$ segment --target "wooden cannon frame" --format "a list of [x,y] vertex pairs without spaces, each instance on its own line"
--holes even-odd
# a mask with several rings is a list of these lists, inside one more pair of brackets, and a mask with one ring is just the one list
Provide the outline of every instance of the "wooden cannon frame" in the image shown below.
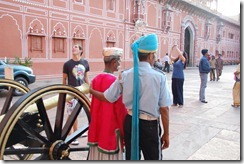
[[[0,85],[6,85],[10,87],[10,89],[5,101],[0,117],[0,160],[73,160],[79,160],[80,152],[87,152],[83,155],[86,160],[89,149],[87,145],[75,146],[71,145],[72,141],[83,135],[88,130],[90,122],[90,101],[85,94],[89,91],[89,85],[83,85],[76,88],[66,85],[58,84],[45,86],[30,90],[24,86],[12,80],[0,79]],[[65,120],[66,113],[65,111],[66,102],[72,99],[76,99],[77,103],[68,120]],[[22,96],[11,106],[12,96],[13,89],[19,89],[25,94]],[[69,135],[69,133],[77,118],[79,118],[80,125],[77,131]]]

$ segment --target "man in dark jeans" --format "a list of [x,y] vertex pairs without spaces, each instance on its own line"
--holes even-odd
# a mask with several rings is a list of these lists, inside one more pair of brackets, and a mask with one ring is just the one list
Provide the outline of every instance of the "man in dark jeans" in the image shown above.
[[170,70],[170,66],[169,62],[170,64],[170,60],[167,52],[164,58],[163,58],[165,65],[163,69],[164,72],[166,72],[165,70],[167,67],[167,73],[169,73]]

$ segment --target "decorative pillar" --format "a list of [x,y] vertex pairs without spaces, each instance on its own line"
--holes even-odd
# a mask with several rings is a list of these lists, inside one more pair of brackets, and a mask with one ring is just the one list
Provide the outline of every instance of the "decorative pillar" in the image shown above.
[[146,31],[146,27],[147,25],[144,19],[145,9],[145,0],[137,0],[135,1],[138,9],[137,12],[138,10],[138,14],[135,14],[134,20],[135,22],[135,32],[141,34],[139,35],[144,35],[145,31]]
[[208,40],[210,35],[210,26],[213,24],[210,22],[210,18],[209,20],[208,18],[205,24],[205,28],[206,26],[205,31],[205,40]]
[[180,43],[180,49],[183,50],[184,50],[184,45],[185,31],[185,24],[182,24],[181,26],[181,30]]
[[216,40],[218,44],[221,40],[222,38],[222,30],[224,26],[223,22],[221,21],[219,22],[218,23],[217,27],[217,31]]
[[193,38],[194,40],[194,55],[192,55],[193,57],[193,66],[199,65],[198,64],[197,62],[196,64],[196,59],[198,55],[198,49],[197,44],[198,46],[198,39],[197,41],[198,35],[198,28],[196,27],[195,33],[195,37]]
[[168,33],[171,27],[171,21],[172,23],[171,18],[171,14],[173,11],[169,5],[167,3],[163,9],[162,14],[162,26],[164,33]]

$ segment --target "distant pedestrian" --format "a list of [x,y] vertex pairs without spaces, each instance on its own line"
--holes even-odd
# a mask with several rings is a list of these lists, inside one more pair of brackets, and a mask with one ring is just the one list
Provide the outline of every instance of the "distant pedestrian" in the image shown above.
[[219,78],[222,74],[223,66],[223,59],[220,57],[223,55],[219,54],[217,59],[216,60],[216,67],[217,81],[221,79]]
[[160,60],[161,59],[157,59],[157,61],[156,59],[153,65],[154,67],[160,70],[164,69],[163,68],[163,66]]
[[166,69],[168,74],[170,71],[170,59],[168,55],[168,53],[166,53],[163,59],[164,65],[163,71],[166,72]]
[[240,71],[240,63],[239,63],[234,73],[235,81],[232,91],[233,97],[233,102],[232,107],[239,107],[240,105],[240,74],[241,76]]
[[205,98],[205,90],[207,86],[208,73],[210,72],[210,65],[208,59],[209,54],[208,53],[208,49],[202,49],[201,53],[202,53],[203,56],[201,58],[199,64],[199,70],[201,82],[200,87],[199,96],[199,100],[203,103],[207,103],[206,99]]
[[210,73],[210,81],[215,81],[215,76],[216,64],[216,60],[214,55],[212,55],[210,61],[209,60],[210,66],[210,70],[211,68]]

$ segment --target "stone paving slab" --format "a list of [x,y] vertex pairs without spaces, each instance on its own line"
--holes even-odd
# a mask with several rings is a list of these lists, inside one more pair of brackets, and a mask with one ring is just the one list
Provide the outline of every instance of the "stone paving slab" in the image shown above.
[[240,160],[240,146],[239,142],[235,142],[228,140],[218,138],[214,138],[204,145],[190,157],[187,160],[228,160]]

